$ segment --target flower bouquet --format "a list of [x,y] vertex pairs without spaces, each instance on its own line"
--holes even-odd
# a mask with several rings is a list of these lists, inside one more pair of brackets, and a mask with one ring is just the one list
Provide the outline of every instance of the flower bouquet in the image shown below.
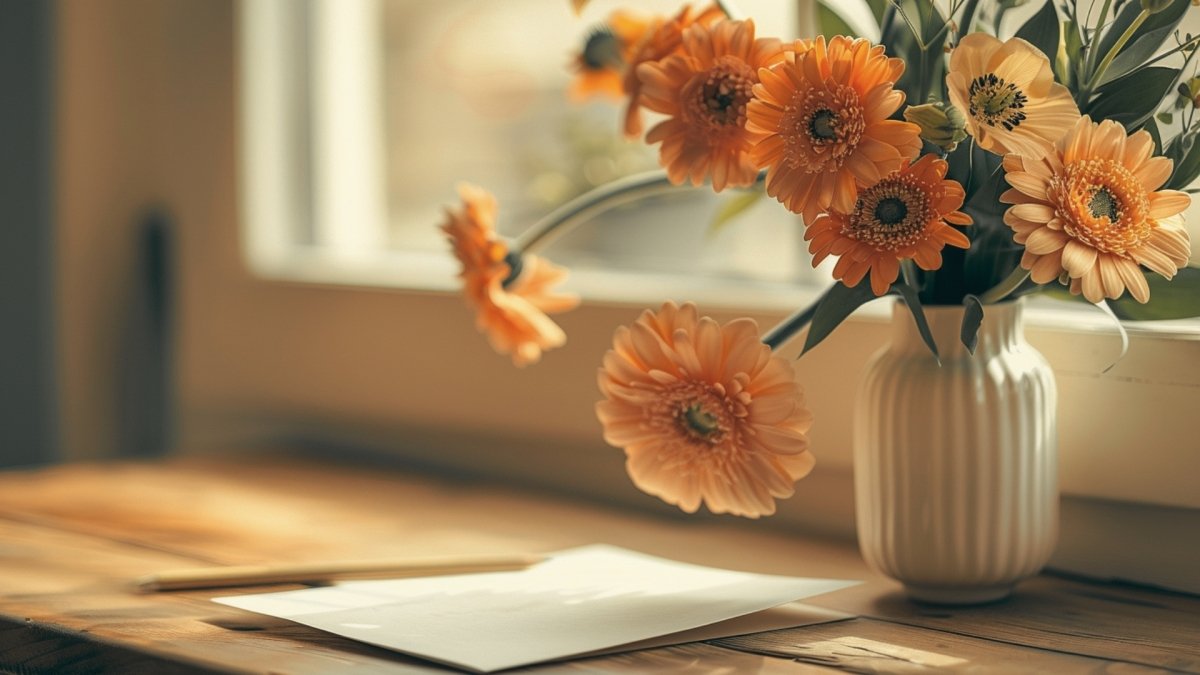
[[[1015,0],[871,0],[879,41],[832,33],[788,42],[765,36],[729,2],[685,7],[668,17],[621,10],[587,34],[575,61],[574,95],[607,90],[625,101],[618,129],[631,141],[657,145],[662,171],[608,183],[556,209],[510,242],[496,235],[497,203],[484,189],[460,187],[462,206],[448,210],[444,228],[460,261],[466,297],[493,347],[525,366],[566,340],[550,315],[572,309],[578,298],[555,289],[567,272],[538,255],[556,236],[610,208],[676,189],[738,190],[734,211],[763,194],[797,215],[815,265],[832,257],[834,283],[819,298],[764,334],[749,318],[720,324],[688,304],[667,303],[619,329],[598,373],[602,399],[596,409],[609,444],[625,449],[628,473],[639,488],[691,513],[700,508],[750,517],[770,514],[815,464],[806,436],[812,422],[790,362],[773,351],[803,333],[805,353],[823,340],[856,308],[884,295],[897,296],[933,361],[952,347],[973,352],[993,309],[1029,294],[1044,293],[1094,304],[1121,319],[1166,319],[1200,315],[1200,270],[1187,267],[1191,244],[1181,216],[1191,201],[1185,189],[1200,173],[1199,79],[1193,76],[1198,38],[1178,33],[1190,0],[1047,0],[1011,33],[1000,29]],[[959,307],[951,346],[931,330],[928,308]]]

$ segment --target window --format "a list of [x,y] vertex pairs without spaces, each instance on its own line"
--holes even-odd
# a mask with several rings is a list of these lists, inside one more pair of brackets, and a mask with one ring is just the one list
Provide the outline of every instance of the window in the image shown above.
[[[656,149],[619,138],[620,104],[600,99],[578,104],[566,100],[570,58],[590,29],[620,3],[595,2],[583,18],[574,16],[565,2],[559,7],[533,0],[498,3],[471,0],[431,3],[408,0],[263,0],[243,4],[244,107],[247,241],[251,261],[259,271],[274,275],[311,275],[314,265],[333,275],[342,274],[418,287],[445,287],[449,265],[439,224],[443,205],[455,202],[454,184],[466,180],[496,192],[501,205],[499,228],[510,236],[571,197],[621,176],[657,168]],[[810,271],[793,215],[765,200],[735,225],[714,233],[708,225],[725,196],[697,189],[613,212],[563,238],[548,255],[573,267],[636,270],[657,274],[704,272],[737,278],[784,282],[825,278]],[[759,0],[750,4],[762,31],[786,34],[795,21],[786,4]],[[674,12],[675,0],[641,3],[646,11]],[[400,268],[414,271],[398,279]]]
[[[570,51],[588,26],[618,4],[595,1],[584,21],[543,0],[425,2],[398,0],[257,0],[241,3],[243,236],[259,297],[280,300],[287,309],[270,312],[242,303],[257,344],[286,343],[289,362],[225,354],[243,369],[224,380],[195,368],[210,400],[231,418],[257,410],[285,423],[287,433],[385,447],[419,460],[519,478],[606,497],[631,492],[592,420],[593,376],[614,325],[631,321],[640,307],[669,297],[699,300],[722,319],[749,312],[768,325],[812,296],[799,281],[829,278],[807,270],[794,222],[771,201],[710,242],[706,231],[715,198],[693,193],[684,206],[627,209],[566,239],[550,255],[572,266],[575,285],[592,301],[564,319],[572,343],[539,366],[518,372],[488,351],[453,293],[427,293],[455,288],[454,269],[435,226],[457,180],[472,180],[500,193],[502,230],[513,232],[583,185],[591,168],[595,180],[644,166],[653,155],[620,144],[594,166],[558,133],[610,144],[615,136],[616,110],[597,104],[576,108],[562,102]],[[1190,416],[1200,385],[1200,343],[1194,323],[1179,327],[1180,334],[1135,329],[1129,355],[1106,373],[1121,344],[1108,320],[1091,311],[1066,320],[1059,304],[1032,311],[1030,338],[1056,368],[1060,393],[1062,488],[1068,496],[1197,508],[1200,502],[1187,478],[1200,471]],[[813,433],[821,468],[783,508],[781,520],[847,536],[852,527],[850,435],[855,376],[886,337],[885,303],[876,303],[798,366],[819,422]],[[775,8],[779,27],[796,23],[788,2],[742,3],[759,18],[762,8]],[[401,382],[438,376],[460,388],[412,393]],[[436,374],[421,347],[456,350]],[[446,332],[412,337],[412,324]],[[296,369],[272,381],[270,365]],[[404,429],[403,435],[371,434],[370,428]],[[1097,423],[1121,410],[1120,424]],[[380,294],[380,286],[418,290]],[[681,220],[664,228],[658,213]],[[280,280],[317,281],[321,284],[279,284]],[[472,118],[482,118],[484,127],[465,128]]]

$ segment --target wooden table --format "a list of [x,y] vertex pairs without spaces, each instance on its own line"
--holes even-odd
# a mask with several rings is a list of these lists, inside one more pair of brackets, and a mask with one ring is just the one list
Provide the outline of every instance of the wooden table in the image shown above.
[[0,673],[183,673],[206,672],[305,673],[438,673],[446,669],[312,629],[210,603],[209,598],[226,592],[201,591],[140,595],[128,591],[129,579],[151,571],[208,564],[246,564],[292,560],[548,551],[600,541],[690,562],[765,573],[867,579],[861,586],[819,597],[812,604],[853,613],[861,618],[816,626],[528,668],[535,672],[763,673],[858,672],[1200,672],[1200,598],[1047,576],[1028,581],[1006,603],[971,609],[925,608],[905,602],[896,585],[869,572],[851,545],[771,530],[770,523],[711,518],[663,519],[489,484],[452,481],[370,467],[345,467],[301,458],[193,459],[167,462],[67,465],[38,471],[0,473]]

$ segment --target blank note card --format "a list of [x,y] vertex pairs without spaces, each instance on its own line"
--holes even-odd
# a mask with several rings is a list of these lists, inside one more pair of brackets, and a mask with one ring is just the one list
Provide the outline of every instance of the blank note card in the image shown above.
[[[344,582],[334,586],[274,593],[215,598],[216,602],[304,624],[346,637],[472,671],[488,672],[573,656],[661,644],[671,644],[847,618],[844,614],[799,605],[750,618],[746,615],[853,585],[854,581],[760,575],[690,565],[597,544],[560,552],[534,567],[520,571],[393,580]],[[677,635],[703,626],[710,629]],[[728,624],[719,623],[738,617],[745,618]]]

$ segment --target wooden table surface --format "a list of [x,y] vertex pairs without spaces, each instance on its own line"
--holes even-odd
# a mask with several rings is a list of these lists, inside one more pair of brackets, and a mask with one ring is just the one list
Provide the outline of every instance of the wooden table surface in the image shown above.
[[1025,582],[1008,602],[971,609],[924,607],[904,601],[896,585],[867,571],[853,546],[772,530],[767,524],[716,518],[665,519],[478,482],[458,482],[379,469],[322,464],[309,459],[259,458],[249,459],[191,459],[166,462],[65,465],[37,471],[0,473],[0,673],[198,673],[440,673],[448,669],[301,626],[211,603],[209,598],[229,591],[134,594],[127,584],[138,575],[171,568],[309,560],[548,551],[600,541],[688,562],[764,573],[866,579],[860,586],[815,598],[812,604],[853,613],[860,618],[817,626],[546,665],[520,671],[648,673],[975,672],[1087,673],[1200,672],[1200,597],[1044,576]]

